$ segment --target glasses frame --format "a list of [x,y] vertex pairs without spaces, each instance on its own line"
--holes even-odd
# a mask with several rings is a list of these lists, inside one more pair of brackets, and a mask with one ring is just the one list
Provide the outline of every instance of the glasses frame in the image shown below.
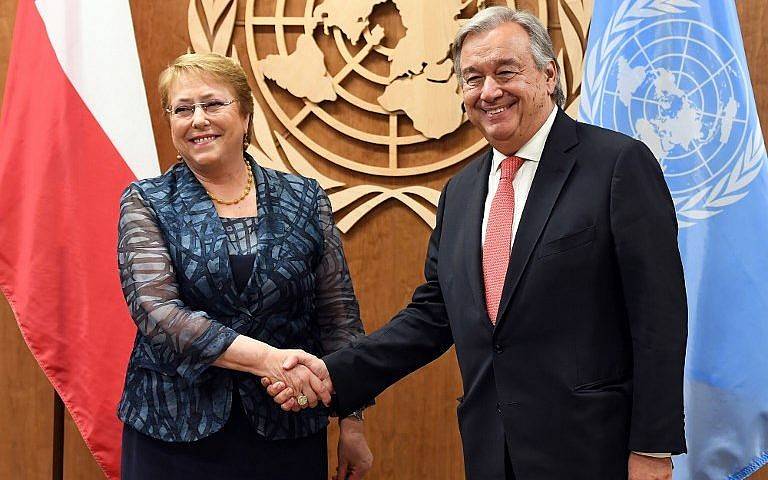
[[197,108],[199,107],[206,116],[210,114],[207,110],[210,103],[216,102],[220,102],[223,104],[219,107],[224,107],[228,106],[237,101],[237,99],[231,99],[227,101],[215,100],[211,100],[207,101],[188,104],[180,104],[182,105],[192,107],[191,113],[189,118],[182,117],[177,114],[173,111],[181,105],[177,105],[174,107],[169,107],[164,109],[170,116],[171,118],[182,119],[189,119],[193,118]]

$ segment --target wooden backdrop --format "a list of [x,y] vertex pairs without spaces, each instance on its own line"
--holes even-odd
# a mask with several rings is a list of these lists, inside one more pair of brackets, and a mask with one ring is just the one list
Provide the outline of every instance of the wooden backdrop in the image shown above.
[[[370,479],[456,479],[464,477],[455,411],[456,399],[460,394],[460,383],[455,359],[452,351],[433,364],[396,385],[379,397],[377,406],[367,413],[366,432],[376,459]],[[101,474],[66,412],[63,431],[54,431],[54,392],[23,342],[8,304],[0,297],[0,409],[0,478],[50,479],[58,457],[63,456],[63,477],[67,479],[98,479]],[[428,227],[403,205],[390,201],[365,218],[343,238],[367,330],[376,330],[407,302],[414,286],[421,282]],[[133,19],[161,166],[164,171],[176,158],[156,94],[156,80],[159,72],[169,61],[187,50],[189,43],[186,22],[188,1],[130,0]],[[737,2],[749,65],[765,137],[768,137],[768,37],[763,27],[768,23],[768,4],[763,0],[742,0]],[[4,87],[17,0],[0,0],[0,93]],[[438,189],[444,181],[445,174],[426,176],[426,183]],[[518,1],[519,6],[534,9],[538,0]],[[235,32],[235,43],[243,44],[243,33],[241,29]],[[332,430],[330,449],[334,457],[336,431]],[[768,480],[768,469],[752,478]]]

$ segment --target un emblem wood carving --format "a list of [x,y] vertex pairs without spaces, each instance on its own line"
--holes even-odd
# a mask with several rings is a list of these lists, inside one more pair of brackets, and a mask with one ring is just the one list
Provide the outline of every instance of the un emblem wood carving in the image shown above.
[[[462,162],[486,147],[487,143],[469,123],[462,109],[460,87],[452,69],[451,46],[454,35],[463,22],[489,3],[482,0],[299,0],[246,0],[242,6],[235,0],[189,0],[188,26],[192,49],[197,52],[215,52],[235,58],[248,71],[256,97],[252,153],[263,166],[316,178],[329,193],[341,232],[348,232],[359,220],[387,200],[400,201],[433,228],[440,187]],[[566,22],[551,21],[570,109],[575,111],[580,87],[581,67],[592,0],[558,0],[557,15]],[[536,11],[545,23],[549,21],[547,0],[520,1],[492,2]]]

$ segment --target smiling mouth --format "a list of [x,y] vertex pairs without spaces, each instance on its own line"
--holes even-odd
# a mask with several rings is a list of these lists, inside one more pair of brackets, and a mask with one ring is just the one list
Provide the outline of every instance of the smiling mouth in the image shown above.
[[207,136],[194,138],[190,140],[193,144],[200,145],[207,144],[212,142],[218,138],[218,136],[212,135],[211,136]]
[[486,109],[485,111],[488,116],[493,117],[502,113],[508,109],[508,107],[498,107],[496,108],[490,109]]

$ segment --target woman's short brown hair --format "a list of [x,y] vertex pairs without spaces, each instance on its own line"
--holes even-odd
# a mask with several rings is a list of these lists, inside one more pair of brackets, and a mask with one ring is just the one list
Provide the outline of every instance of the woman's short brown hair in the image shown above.
[[158,84],[162,107],[166,109],[170,108],[169,95],[171,85],[184,75],[193,74],[207,76],[232,88],[241,112],[249,115],[249,123],[246,135],[249,140],[254,109],[253,96],[244,71],[241,66],[229,58],[213,53],[188,53],[178,57],[160,74]]

